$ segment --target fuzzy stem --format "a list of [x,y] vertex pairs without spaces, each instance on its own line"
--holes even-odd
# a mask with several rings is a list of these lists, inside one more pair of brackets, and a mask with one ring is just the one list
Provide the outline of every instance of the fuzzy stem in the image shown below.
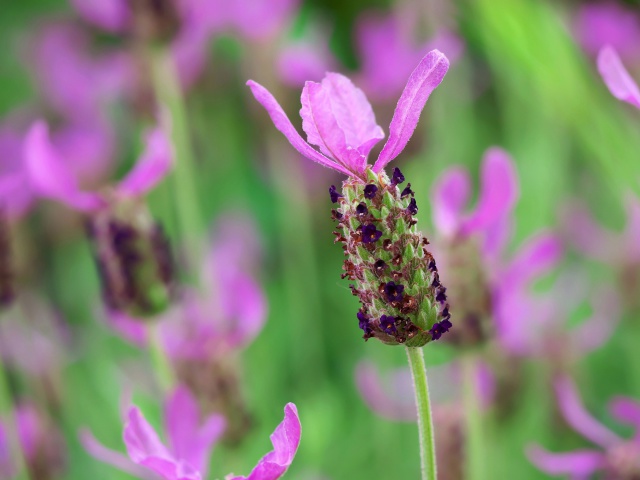
[[406,347],[407,354],[414,387],[416,401],[420,448],[421,462],[421,480],[436,480],[437,476],[434,435],[427,379],[426,370],[422,348],[410,347]]
[[6,414],[8,418],[7,430],[10,458],[14,463],[15,471],[13,478],[16,480],[29,480],[30,478],[21,444],[20,444],[16,410],[13,405],[11,393],[6,371],[0,358],[0,413]]
[[471,354],[466,354],[461,359],[463,374],[463,401],[466,426],[465,431],[465,449],[466,453],[465,458],[465,478],[471,480],[484,480],[486,476],[485,463],[485,453],[483,445],[486,440],[483,433],[482,415],[479,402],[480,398],[476,386],[476,371],[477,365],[475,355]]
[[170,118],[171,137],[175,151],[175,166],[173,176],[177,213],[185,249],[185,260],[187,267],[187,278],[191,280],[197,279],[198,264],[200,257],[201,246],[197,236],[201,233],[203,218],[197,193],[196,166],[191,144],[186,107],[173,60],[167,49],[151,50],[149,54],[152,73],[154,89],[161,108],[166,108]]
[[170,361],[162,344],[160,333],[159,324],[157,323],[153,323],[148,326],[150,356],[156,373],[157,379],[163,392],[168,392],[174,386],[174,376],[172,366]]

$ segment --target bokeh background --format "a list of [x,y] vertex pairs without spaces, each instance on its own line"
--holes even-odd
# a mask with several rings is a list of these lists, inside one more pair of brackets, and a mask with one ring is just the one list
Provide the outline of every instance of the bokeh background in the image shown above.
[[[268,310],[262,332],[232,358],[251,425],[238,443],[216,445],[208,478],[222,478],[229,472],[246,474],[270,447],[268,436],[280,420],[285,402],[297,404],[303,429],[302,442],[287,477],[301,480],[326,479],[419,478],[419,457],[415,423],[386,418],[370,408],[356,386],[356,367],[365,361],[388,373],[407,364],[404,349],[362,339],[355,316],[359,305],[341,276],[342,250],[333,241],[328,186],[344,179],[299,156],[275,129],[244,83],[251,77],[271,90],[298,127],[299,93],[305,79],[319,81],[325,68],[348,75],[369,94],[379,124],[387,131],[395,103],[412,68],[423,54],[436,46],[452,59],[449,73],[428,102],[413,140],[396,162],[416,192],[420,230],[437,240],[431,217],[431,192],[438,175],[455,164],[469,169],[477,193],[482,153],[490,146],[501,146],[514,158],[521,193],[513,214],[513,234],[503,255],[508,259],[537,231],[551,232],[562,247],[561,259],[528,286],[553,313],[553,322],[540,325],[550,342],[569,325],[579,326],[593,316],[593,300],[613,290],[615,300],[601,313],[602,342],[588,354],[577,356],[563,373],[572,376],[590,413],[622,436],[632,436],[607,413],[607,401],[619,394],[640,400],[640,256],[626,256],[617,242],[640,243],[640,235],[628,236],[626,202],[640,193],[640,112],[612,97],[595,68],[597,51],[607,42],[617,48],[631,75],[640,80],[640,14],[638,3],[523,0],[290,1],[272,28],[265,26],[281,2],[249,2],[235,13],[241,20],[224,22],[204,40],[204,61],[183,88],[188,126],[196,165],[192,190],[199,207],[197,236],[206,240],[231,219],[254,223],[237,234],[237,243],[253,249],[250,270],[264,292]],[[33,195],[29,209],[6,225],[11,231],[21,314],[9,307],[0,314],[1,351],[11,395],[3,397],[5,420],[13,402],[34,404],[59,450],[31,478],[133,478],[89,456],[78,439],[79,429],[88,428],[108,447],[124,452],[120,406],[131,395],[154,425],[161,426],[160,391],[149,350],[122,336],[109,322],[101,305],[99,281],[81,215],[60,203]],[[136,55],[136,41],[92,24],[65,1],[4,2],[0,19],[0,117],[4,136],[23,138],[32,120],[45,117],[55,130],[73,126],[84,141],[70,142],[85,185],[97,186],[123,176],[141,152],[140,134],[153,123],[155,105],[142,72],[133,91],[119,92],[118,64],[98,65],[108,54]],[[558,359],[549,353],[502,361],[516,369],[501,401],[491,396],[482,411],[484,478],[548,478],[527,459],[526,446],[537,443],[557,452],[594,447],[561,419],[553,386]],[[459,349],[443,341],[425,346],[434,400],[465,414],[456,393],[457,375],[441,368],[461,357]],[[181,223],[174,205],[180,193],[170,174],[148,197],[149,210],[165,228],[176,251],[181,251]],[[618,262],[594,258],[575,246],[590,233],[571,221],[579,203],[611,234],[601,249],[619,251]],[[99,128],[79,113],[91,88],[99,90]],[[21,161],[20,147],[7,141],[0,152],[0,176]],[[361,33],[366,19],[394,21],[398,28],[381,29],[382,40]],[[473,354],[490,357],[501,347],[495,338]],[[465,463],[464,453],[454,443],[446,452],[450,461]],[[51,31],[63,25],[80,36],[68,41]],[[237,295],[222,285],[207,294],[213,298]],[[396,385],[390,392],[399,396],[410,391]],[[97,138],[83,136],[82,126],[96,133]],[[230,18],[231,5],[216,1]],[[537,335],[535,322],[521,328]]]

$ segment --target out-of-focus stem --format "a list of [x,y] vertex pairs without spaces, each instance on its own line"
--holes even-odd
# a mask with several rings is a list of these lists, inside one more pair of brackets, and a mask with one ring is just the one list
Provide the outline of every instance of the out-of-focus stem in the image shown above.
[[151,358],[156,375],[160,386],[165,393],[170,391],[174,384],[174,375],[171,363],[163,346],[158,323],[153,323],[148,326],[149,340],[149,346]]
[[197,279],[198,264],[201,256],[201,248],[199,237],[201,233],[203,217],[201,213],[197,190],[195,158],[193,154],[189,132],[187,113],[183,96],[172,57],[166,49],[150,50],[149,55],[152,73],[154,89],[161,108],[166,108],[170,118],[171,137],[175,151],[175,158],[173,178],[178,221],[180,226],[187,268],[187,278],[193,281]]
[[0,359],[0,413],[4,414],[8,420],[6,427],[10,454],[10,458],[12,461],[12,467],[15,469],[13,479],[18,480],[29,480],[30,478],[23,451],[20,443],[19,436],[18,426],[15,407],[14,407],[8,380],[2,359]]
[[476,387],[476,374],[477,364],[475,355],[471,354],[466,354],[461,359],[463,374],[463,400],[465,421],[466,425],[465,432],[465,478],[471,480],[484,480],[486,477],[485,454],[483,443],[486,441],[483,437],[482,413],[480,407],[480,396]]
[[406,347],[407,354],[413,382],[416,401],[418,422],[421,462],[421,480],[436,480],[437,476],[434,434],[426,371],[422,348]]

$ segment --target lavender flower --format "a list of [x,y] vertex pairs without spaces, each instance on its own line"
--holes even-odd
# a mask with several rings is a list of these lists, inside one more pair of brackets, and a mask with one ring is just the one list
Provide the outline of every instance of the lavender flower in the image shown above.
[[[340,205],[333,215],[342,233],[335,232],[338,241],[343,243],[347,259],[344,264],[345,276],[357,283],[350,287],[363,304],[357,318],[366,338],[375,337],[388,344],[423,345],[451,328],[445,291],[438,279],[438,273],[432,255],[427,249],[428,242],[415,228],[416,201],[408,195],[403,198],[396,182],[391,182],[383,171],[384,167],[402,152],[416,127],[420,113],[430,94],[443,79],[449,64],[445,56],[436,49],[425,56],[411,75],[399,101],[390,126],[390,136],[373,166],[368,166],[367,157],[373,147],[385,134],[376,123],[371,107],[363,93],[344,76],[329,72],[321,83],[307,82],[303,90],[301,116],[309,144],[299,135],[276,100],[265,88],[251,80],[247,83],[258,101],[265,107],[275,125],[301,154],[312,160],[349,176],[343,185],[343,195],[339,195],[333,185],[330,190],[331,199]],[[380,260],[390,268],[381,268]],[[402,174],[395,174],[394,179],[398,180]],[[392,282],[393,295],[388,293]]]
[[634,106],[640,109],[640,91],[637,85],[626,70],[615,50],[609,46],[605,46],[600,51],[598,58],[598,69],[605,83],[613,96]]
[[37,121],[31,128],[25,140],[25,155],[32,185],[41,196],[56,199],[75,209],[90,215],[87,221],[89,235],[94,246],[96,260],[103,282],[103,296],[110,308],[126,311],[139,315],[149,315],[165,308],[170,298],[173,276],[173,262],[168,242],[160,226],[152,220],[141,198],[167,174],[171,165],[172,154],[170,145],[162,130],[156,129],[148,134],[146,149],[131,172],[115,188],[99,193],[80,190],[76,179],[63,162],[58,152],[49,140],[47,124]]
[[137,407],[133,406],[127,410],[124,439],[129,458],[100,444],[88,430],[81,431],[80,436],[84,447],[94,458],[114,466],[119,469],[137,476],[142,472],[142,478],[157,478],[146,473],[145,469],[150,470],[162,478],[167,480],[184,479],[194,480],[206,477],[211,450],[224,431],[226,424],[224,417],[220,415],[211,415],[201,422],[199,409],[196,401],[185,387],[177,387],[165,403],[164,416],[165,426],[168,436],[168,448],[161,442],[156,433]]
[[[199,480],[207,476],[208,458],[212,447],[221,434],[225,423],[223,417],[216,415],[210,417],[200,426],[197,403],[185,388],[179,388],[170,397],[165,410],[165,420],[169,443],[169,447],[165,446],[137,407],[132,407],[128,410],[124,433],[124,440],[129,458],[103,447],[87,430],[80,433],[83,443],[88,452],[97,459],[113,465],[122,470],[147,479],[150,475],[140,474],[141,466],[165,480]],[[270,437],[275,449],[261,459],[248,477],[228,475],[228,480],[275,480],[284,474],[293,460],[299,444],[301,429],[295,405],[290,403],[285,406],[285,418]]]
[[587,412],[580,400],[576,387],[570,379],[565,377],[556,381],[556,392],[560,409],[565,420],[574,430],[599,447],[601,450],[587,449],[564,453],[551,453],[537,446],[530,447],[527,452],[530,460],[541,470],[550,475],[568,475],[576,479],[585,479],[598,472],[604,474],[603,478],[622,479],[632,479],[640,476],[640,404],[631,398],[619,397],[609,403],[610,413],[620,422],[630,425],[636,429],[636,435],[630,440],[624,440],[600,423]]

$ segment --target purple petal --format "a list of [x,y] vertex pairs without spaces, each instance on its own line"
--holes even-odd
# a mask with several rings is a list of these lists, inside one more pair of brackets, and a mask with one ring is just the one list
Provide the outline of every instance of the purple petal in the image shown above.
[[373,364],[366,362],[361,362],[356,369],[356,383],[361,396],[371,410],[380,415],[391,420],[411,422],[415,422],[417,417],[414,396],[412,390],[411,380],[409,379],[408,389],[391,389],[382,378],[378,370]]
[[279,54],[277,68],[280,79],[286,84],[291,87],[303,87],[306,81],[320,81],[327,71],[334,70],[335,60],[326,46],[326,39],[323,38],[316,41],[302,41],[295,43],[289,43],[283,47]]
[[284,134],[294,148],[305,157],[324,166],[338,171],[348,176],[353,175],[350,171],[318,152],[303,140],[273,96],[261,85],[249,79],[247,83],[256,99],[267,111],[277,129]]
[[501,276],[500,283],[506,286],[510,289],[515,289],[524,287],[538,277],[548,272],[559,263],[562,257],[562,245],[559,239],[555,235],[550,232],[540,232],[531,238],[522,246]]
[[439,232],[446,236],[453,236],[457,233],[462,217],[462,213],[469,200],[471,189],[470,179],[466,170],[460,167],[452,167],[442,174],[433,186],[432,202],[433,208],[433,220],[435,225]]
[[148,329],[143,319],[135,319],[125,312],[114,310],[109,310],[105,312],[105,317],[108,324],[126,340],[142,348],[146,346],[148,342]]
[[372,147],[384,137],[384,133],[382,129],[376,122],[372,108],[364,93],[359,89],[346,77],[336,73],[327,73],[322,82],[323,87],[327,89],[331,103],[331,108],[339,127],[344,134],[347,145],[356,149],[362,156],[367,157]]
[[91,456],[100,461],[111,465],[120,470],[136,477],[148,480],[154,480],[158,478],[145,469],[140,467],[134,463],[125,455],[119,452],[110,449],[106,447],[97,440],[89,430],[84,429],[79,432],[80,441],[83,447]]
[[583,48],[591,55],[595,57],[603,46],[610,45],[624,58],[631,60],[639,59],[636,45],[640,44],[640,21],[637,13],[634,9],[626,8],[616,2],[599,2],[580,5],[575,25],[576,34]]
[[634,106],[640,109],[640,90],[623,65],[615,50],[609,46],[605,46],[600,52],[598,56],[598,69],[605,83],[613,96]]
[[267,314],[267,303],[261,287],[251,277],[244,275],[238,275],[232,284],[230,285],[233,289],[233,295],[223,295],[222,302],[222,308],[225,308],[225,297],[230,300],[233,299],[232,304],[226,304],[226,317],[233,320],[235,324],[232,329],[228,337],[228,341],[233,345],[237,347],[241,347],[247,345],[253,341],[263,328]]
[[34,123],[27,134],[25,141],[25,158],[32,186],[43,196],[58,200],[78,210],[87,212],[98,209],[105,204],[103,200],[99,195],[80,191],[76,180],[64,164],[50,142],[47,125],[42,120]]
[[466,235],[470,235],[476,232],[488,229],[506,217],[514,207],[519,195],[518,181],[515,166],[512,159],[504,150],[495,147],[487,150],[482,161],[481,184],[481,189],[475,211],[468,216],[461,226],[461,232]]
[[170,447],[176,458],[184,461],[195,470],[206,476],[211,450],[214,444],[222,434],[226,425],[223,417],[219,415],[210,416],[202,428],[200,426],[200,414],[197,402],[186,387],[181,386],[176,389],[167,402],[165,409],[165,420]]
[[227,477],[230,480],[275,480],[280,478],[287,470],[293,460],[300,442],[301,428],[296,406],[292,403],[288,403],[285,407],[285,415],[284,419],[278,426],[270,437],[274,450],[264,456],[253,470],[248,477],[241,476]]
[[295,14],[300,2],[299,0],[236,0],[232,2],[225,2],[221,8],[227,11],[231,24],[239,31],[242,36],[255,41],[260,40],[266,40],[270,37],[286,29],[286,25],[289,21],[291,17]]
[[160,128],[156,128],[147,134],[146,141],[146,148],[134,167],[124,179],[120,183],[118,187],[118,192],[123,195],[134,197],[142,196],[150,190],[166,176],[172,166],[173,152],[172,146],[164,133]]
[[614,417],[620,422],[628,424],[636,429],[636,437],[640,432],[640,404],[638,401],[625,397],[616,397],[609,403],[609,409],[613,417]]
[[178,463],[170,453],[166,447],[162,444],[156,432],[146,420],[138,408],[132,406],[128,412],[124,433],[124,440],[127,450],[129,456],[134,463],[147,467],[167,480],[175,480],[177,477]]
[[123,31],[128,25],[131,19],[131,13],[126,0],[71,0],[72,5],[83,18],[94,25],[107,31],[117,33]]
[[553,475],[558,475],[569,474],[576,480],[580,479],[587,480],[595,472],[605,466],[606,459],[604,454],[596,451],[584,450],[577,450],[572,452],[555,454],[547,451],[537,446],[532,446],[527,449],[527,455],[531,462],[535,464],[538,468],[546,473]]
[[437,50],[433,50],[424,57],[412,73],[398,102],[390,126],[389,137],[373,167],[373,172],[378,172],[401,153],[410,139],[417,125],[422,110],[431,93],[442,81],[449,67],[449,62],[443,54]]
[[575,386],[572,380],[567,377],[562,377],[556,381],[555,386],[559,405],[562,415],[570,426],[577,432],[594,443],[604,448],[607,448],[621,441],[619,437],[613,433],[589,414],[584,407],[579,397]]

